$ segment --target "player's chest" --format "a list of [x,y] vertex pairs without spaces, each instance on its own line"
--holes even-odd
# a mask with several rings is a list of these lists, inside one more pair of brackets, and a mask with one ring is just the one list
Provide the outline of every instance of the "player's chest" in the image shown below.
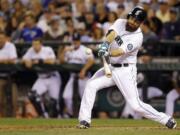
[[32,59],[45,59],[47,56],[47,54],[45,53],[33,53],[31,56]]
[[69,59],[72,61],[76,61],[83,62],[85,58],[84,57],[84,53],[82,51],[78,50],[76,51],[72,51],[69,56]]
[[11,51],[6,49],[0,49],[0,56],[1,60],[3,58],[8,58],[10,54]]

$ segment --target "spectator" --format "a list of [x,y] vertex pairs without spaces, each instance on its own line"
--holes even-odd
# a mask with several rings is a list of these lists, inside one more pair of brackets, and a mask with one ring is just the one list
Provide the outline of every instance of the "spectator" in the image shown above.
[[0,29],[1,31],[5,31],[6,29],[7,23],[6,22],[6,18],[3,12],[0,12]]
[[[13,105],[13,109],[12,111],[15,115],[16,110],[16,106],[17,102],[16,103],[17,95],[17,89],[15,89],[15,85],[13,83],[12,96],[12,102],[10,101],[7,102],[7,96],[5,95],[7,88],[8,85],[10,85],[9,83],[9,79],[11,75],[11,72],[0,72],[0,117],[6,116],[7,111],[6,110],[7,105]],[[14,44],[8,41],[7,42],[7,38],[4,32],[2,31],[0,31],[0,64],[15,64],[17,59],[17,54],[16,49]]]
[[[43,71],[45,72],[38,73],[38,78],[34,84],[28,96],[29,96],[29,100],[31,101],[39,115],[40,116],[42,116],[46,118],[53,117],[57,117],[59,112],[58,108],[57,107],[59,102],[59,96],[61,84],[61,79],[59,73],[56,71]],[[25,65],[28,68],[32,68],[33,65],[38,64],[48,64],[50,65],[55,64],[56,57],[52,49],[53,48],[43,46],[42,44],[42,40],[39,38],[37,38],[33,40],[32,45],[25,54],[22,59],[22,61]],[[53,113],[49,114],[48,112],[45,108],[43,100],[43,95],[47,92],[50,98],[50,99],[49,103],[51,108],[48,109]]]
[[64,34],[64,40],[63,38],[64,42],[71,42],[72,41],[72,37],[73,33],[75,30],[73,22],[71,18],[67,18],[66,21],[66,30]]
[[97,22],[102,24],[108,21],[107,13],[107,9],[105,7],[103,3],[98,3],[96,6],[96,14],[95,19]]
[[142,33],[143,31],[143,35],[144,39],[143,37],[143,42],[146,42],[157,41],[158,39],[157,35],[150,29],[150,24],[148,20],[147,20],[141,25]]
[[140,3],[142,6],[146,11],[147,12],[149,12],[147,11],[151,9],[151,5],[152,1],[150,0],[140,0]]
[[156,15],[162,22],[163,23],[170,21],[170,17],[169,8],[167,1],[168,0],[158,0],[159,4],[159,10],[156,11]]
[[[21,24],[19,23],[23,21],[22,14],[23,13],[24,13],[26,9],[25,8],[23,4],[22,4],[20,0],[16,0],[13,5],[13,8],[11,13],[11,17],[7,23],[7,29],[6,27],[7,35],[12,38],[14,37],[13,33],[14,35],[14,30],[15,32],[18,27],[19,24]],[[14,39],[11,40],[14,41]]]
[[118,15],[118,18],[126,18],[127,16],[127,12],[126,12],[124,4],[119,4],[117,8],[116,14]]
[[44,11],[43,15],[42,15],[37,23],[37,27],[38,27],[44,32],[42,33],[46,33],[49,28],[49,25],[48,25],[53,15],[53,13],[48,9],[44,9]]
[[0,12],[3,12],[6,18],[6,19],[10,19],[11,14],[10,5],[10,4],[8,0],[0,0]]
[[173,8],[171,8],[170,11],[170,22],[169,20],[166,24],[165,22],[163,29],[165,30],[163,30],[164,34],[163,37],[164,39],[175,40],[180,40],[180,30],[179,26],[180,22],[178,19],[178,13],[177,9]]
[[48,5],[48,8],[46,9],[49,9],[51,13],[56,13],[56,8],[57,6],[55,1],[51,1]]
[[[89,78],[88,76],[88,72],[89,68],[93,65],[94,61],[94,58],[92,52],[86,53],[88,48],[82,45],[81,46],[80,38],[80,34],[76,32],[76,33],[73,34],[73,45],[70,47],[65,47],[61,54],[60,58],[60,62],[62,63],[66,62],[69,63],[82,64],[84,65],[78,74],[72,73],[71,72],[70,77],[65,87],[64,91],[63,96],[67,110],[67,115],[70,117],[74,115],[73,110],[73,93],[76,94],[80,93],[79,94],[82,99],[82,97],[85,86],[86,83]],[[73,91],[73,83],[74,81],[78,81],[78,93],[74,93],[75,89]]]
[[108,30],[113,23],[118,17],[116,13],[117,12],[109,12],[108,15],[108,21],[104,23],[102,27],[103,27],[104,34],[105,34],[109,31]]
[[30,6],[30,10],[33,11],[33,14],[35,18],[36,23],[37,22],[42,14],[43,14],[43,8],[41,2],[36,0],[31,0]]
[[150,28],[158,37],[160,40],[162,38],[162,34],[163,24],[160,19],[157,18],[157,17],[153,17],[149,19],[150,27]]
[[146,11],[147,13],[147,17],[148,19],[155,16],[155,11],[152,7],[152,2],[153,4],[152,0],[140,0],[140,2],[142,6]]
[[97,24],[93,29],[92,38],[93,36],[93,41],[98,42],[102,42],[102,41],[104,37],[104,35],[102,27],[100,24]]
[[21,39],[26,42],[32,42],[33,40],[34,39],[38,37],[42,37],[43,35],[43,33],[41,29],[36,26],[35,18],[32,13],[27,13],[24,18],[24,21],[20,23],[22,24],[19,25],[20,34],[21,32],[20,36],[20,40]]
[[108,3],[107,1],[106,6],[111,13],[112,11],[115,12],[117,11],[118,5],[118,0],[108,0]]
[[59,18],[60,20],[59,16],[53,16],[50,21],[49,23],[49,27],[47,31],[44,35],[44,40],[55,41],[63,41],[63,35],[64,33],[62,29],[61,28],[60,24],[59,23]]
[[92,30],[92,28],[95,24],[96,22],[95,21],[95,17],[93,13],[91,12],[86,12],[84,16],[84,20],[83,21],[85,24],[86,29],[90,34]]

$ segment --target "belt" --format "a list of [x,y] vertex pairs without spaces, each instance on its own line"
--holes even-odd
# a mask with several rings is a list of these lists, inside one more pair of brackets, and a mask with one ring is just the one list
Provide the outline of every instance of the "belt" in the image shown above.
[[128,67],[130,65],[127,63],[124,63],[120,64],[110,64],[114,67]]
[[57,75],[55,74],[49,74],[47,75],[39,77],[42,78],[46,79],[51,77],[55,77]]

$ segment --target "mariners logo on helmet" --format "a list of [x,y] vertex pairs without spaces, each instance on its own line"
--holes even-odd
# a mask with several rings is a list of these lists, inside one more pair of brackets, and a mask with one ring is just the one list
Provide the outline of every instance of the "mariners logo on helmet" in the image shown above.
[[147,15],[146,11],[141,7],[139,6],[135,7],[127,16],[128,19],[130,16],[131,16],[135,18],[139,21],[141,22],[145,20]]

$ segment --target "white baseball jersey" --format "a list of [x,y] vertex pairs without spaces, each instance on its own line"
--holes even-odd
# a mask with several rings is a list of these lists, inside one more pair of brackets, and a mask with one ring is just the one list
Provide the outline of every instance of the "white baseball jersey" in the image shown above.
[[[0,49],[0,60],[7,59],[16,59],[17,58],[17,54],[16,49],[14,44],[9,42],[6,42],[4,46],[2,46],[4,47]],[[7,76],[9,74],[5,73],[0,73],[0,76],[3,77]]]
[[3,48],[1,49],[0,50],[0,60],[3,59],[16,59],[17,58],[17,54],[16,49],[14,44],[9,42],[6,42]]
[[[52,49],[53,48],[42,46],[42,47],[40,51],[39,53],[38,51],[38,53],[34,51],[33,47],[29,48],[25,55],[24,54],[23,59],[28,59],[33,60],[44,59],[42,60],[47,59],[55,59],[56,57]],[[44,77],[50,73],[53,73],[51,72],[47,73],[39,73],[38,76],[40,77]]]
[[69,63],[82,64],[86,64],[88,58],[94,58],[93,54],[91,53],[93,52],[87,53],[89,54],[86,53],[87,47],[86,47],[82,45],[80,45],[80,47],[78,49],[71,51],[66,52],[65,55],[65,61],[67,61]]
[[[110,27],[110,31],[111,29],[113,30],[117,33],[118,37],[116,37],[115,41],[111,44],[111,48],[110,49],[122,48],[124,50],[125,54],[121,56],[117,57],[111,57],[111,63],[136,63],[137,61],[137,56],[138,50],[141,46],[143,41],[143,35],[140,28],[133,32],[126,31],[126,24],[127,20],[125,19],[119,19]],[[119,41],[122,42],[121,44],[117,42],[121,39],[123,41]]]
[[[50,97],[55,98],[53,99],[58,99],[59,97],[59,93],[61,85],[61,79],[58,72],[56,71],[51,71],[49,72],[43,73],[39,73],[38,76],[39,77],[34,84],[32,88],[32,90],[37,92],[40,96],[41,95],[47,91],[49,92]],[[34,51],[33,47],[29,48],[25,55],[23,57],[24,60],[28,59],[32,60],[43,59],[54,59],[56,58],[54,53],[52,49],[53,48],[42,46],[41,50],[38,53]]]
[[149,105],[143,102],[139,99],[139,95],[137,89],[136,75],[137,73],[136,65],[138,49],[142,46],[143,36],[141,31],[139,27],[135,32],[130,32],[126,31],[126,24],[127,20],[122,19],[118,19],[111,27],[110,29],[112,29],[117,33],[117,37],[116,37],[114,42],[110,45],[111,49],[119,48],[119,47],[123,49],[125,53],[121,56],[109,58],[111,59],[111,63],[129,63],[128,66],[116,67],[111,66],[113,67],[111,69],[112,73],[112,77],[109,78],[105,76],[103,68],[99,69],[94,75],[88,82],[85,88],[85,89],[82,100],[81,101],[81,105],[79,113],[79,121],[86,120],[89,124],[91,121],[91,113],[95,99],[96,95],[96,92],[101,89],[116,85],[119,89],[126,100],[127,102],[135,112],[141,114],[142,116],[147,118],[158,122],[164,125],[166,125],[166,124],[169,119],[171,117],[161,112],[159,112]]

